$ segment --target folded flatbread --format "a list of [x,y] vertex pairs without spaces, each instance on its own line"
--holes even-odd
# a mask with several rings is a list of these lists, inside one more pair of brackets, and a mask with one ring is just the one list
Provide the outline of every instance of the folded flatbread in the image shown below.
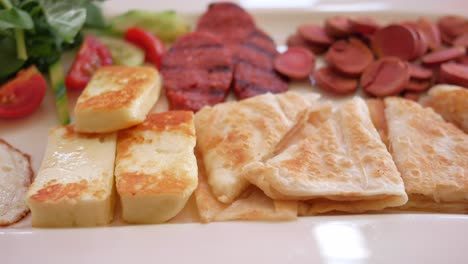
[[202,154],[207,174],[207,180],[215,197],[223,203],[231,203],[249,186],[249,182],[240,175],[244,166],[251,162],[260,160],[264,155],[272,151],[274,147],[294,124],[299,113],[309,107],[318,99],[319,95],[313,93],[301,94],[294,92],[287,92],[282,94],[266,94],[240,101],[223,103],[212,107],[205,107],[196,114],[195,121],[197,137],[197,144]]
[[378,98],[373,98],[371,99],[367,99],[365,100],[369,111],[372,122],[377,130],[379,134],[381,139],[385,144],[387,147],[388,145],[388,133],[387,122],[385,116],[385,110],[384,112],[385,106],[383,100]]
[[251,184],[237,199],[230,204],[219,202],[213,194],[207,181],[205,169],[199,153],[196,153],[198,162],[198,170],[199,183],[195,193],[195,197],[200,218],[202,222],[238,220],[274,221],[280,221],[293,220],[297,218],[297,202],[293,201],[275,201],[268,197],[260,190]]
[[453,125],[445,121],[430,108],[425,108],[414,102],[399,98],[392,97],[385,99],[385,112],[388,123],[390,149],[395,162],[402,176],[410,201],[402,208],[407,209],[424,210],[446,212],[468,212],[468,135]]
[[441,85],[437,85],[430,89],[427,97],[422,97],[421,102],[424,106],[428,106],[432,108],[437,113],[442,116],[445,120],[454,124],[460,128],[466,133],[468,133],[468,89],[459,86],[442,84]]
[[322,213],[331,211],[360,212],[371,210],[380,210],[387,207],[401,206],[408,200],[401,177],[390,155],[371,121],[368,109],[364,101],[358,97],[345,103],[335,111],[328,105],[308,111],[297,124],[279,144],[273,153],[265,159],[246,165],[243,172],[244,177],[264,191],[266,195],[274,199],[310,200],[300,205],[311,205],[305,210],[301,210],[303,215]]

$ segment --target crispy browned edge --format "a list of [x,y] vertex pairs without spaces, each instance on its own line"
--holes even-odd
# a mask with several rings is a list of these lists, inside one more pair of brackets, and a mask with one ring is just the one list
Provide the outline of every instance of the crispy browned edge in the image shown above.
[[[1,137],[0,140],[0,144],[4,144],[9,148],[19,153],[24,157],[27,159],[29,165],[30,183],[31,184],[33,179],[34,173],[31,166],[31,156],[28,154],[24,153],[18,149],[14,147],[9,143],[3,139]],[[0,227],[3,227],[11,225],[16,223],[23,219],[30,211],[29,209],[25,211],[20,215],[16,219],[11,222],[0,222]]]

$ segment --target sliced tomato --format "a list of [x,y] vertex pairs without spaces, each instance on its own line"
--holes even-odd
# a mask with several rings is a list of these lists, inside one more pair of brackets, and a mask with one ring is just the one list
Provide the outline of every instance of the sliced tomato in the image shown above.
[[76,90],[80,90],[84,89],[94,73],[97,69],[103,66],[112,64],[112,57],[109,49],[96,38],[92,35],[88,35],[83,42],[77,54],[70,70],[67,75],[65,80],[65,84],[68,89]]
[[0,118],[7,119],[14,119],[24,117],[36,111],[42,102],[46,92],[47,84],[45,79],[35,66],[31,66],[25,70],[20,71],[15,78],[0,87]]
[[156,36],[152,33],[141,28],[137,27],[133,27],[126,30],[125,39],[129,42],[141,48],[145,51],[145,60],[155,65],[159,69],[161,65],[162,56],[164,52],[164,45],[162,41]]

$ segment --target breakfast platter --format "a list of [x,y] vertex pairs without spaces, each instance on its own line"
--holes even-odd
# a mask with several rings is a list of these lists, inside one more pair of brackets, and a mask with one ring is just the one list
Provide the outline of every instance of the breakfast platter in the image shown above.
[[[7,179],[11,167],[1,167],[5,175],[0,187],[18,184],[13,191],[0,193],[0,248],[7,254],[1,263],[77,263],[101,261],[118,263],[154,260],[173,263],[201,262],[342,263],[464,263],[467,256],[468,190],[468,77],[463,75],[468,41],[454,33],[453,19],[440,20],[438,10],[402,12],[398,9],[325,11],[300,9],[251,9],[230,3],[200,4],[190,9],[173,7],[177,12],[177,34],[159,33],[164,46],[164,54],[156,57],[158,46],[141,46],[143,35],[135,27],[123,30],[126,46],[113,40],[117,33],[94,28],[86,32],[82,46],[74,48],[61,57],[68,104],[61,108],[57,90],[48,88],[39,106],[27,116],[16,118],[0,118],[0,166],[8,154],[25,183]],[[83,86],[79,77],[69,81],[86,44],[97,48],[100,63]],[[106,2],[102,8],[115,28],[127,23],[119,15],[129,9],[149,8],[147,0],[141,7],[110,6]],[[72,125],[65,125],[64,113],[68,113]],[[151,10],[168,9],[155,3]],[[118,55],[112,45],[126,51]],[[56,76],[49,70],[52,87]],[[431,34],[437,20],[437,34]],[[16,204],[6,215],[1,213]]]

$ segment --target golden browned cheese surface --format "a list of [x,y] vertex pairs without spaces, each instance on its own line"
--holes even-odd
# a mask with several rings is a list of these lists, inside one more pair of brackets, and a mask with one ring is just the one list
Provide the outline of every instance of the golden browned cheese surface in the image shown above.
[[188,111],[168,111],[170,112],[149,114],[146,120],[141,124],[131,128],[123,130],[118,133],[117,153],[116,182],[118,192],[122,195],[154,195],[164,193],[183,193],[196,186],[196,177],[192,177],[197,164],[187,164],[186,156],[193,155],[193,148],[195,144],[195,131],[193,121],[193,113]]
[[76,105],[76,110],[81,110],[86,109],[87,111],[96,110],[110,110],[124,107],[130,105],[146,88],[154,85],[158,76],[156,71],[150,67],[137,67],[115,66],[101,67],[95,74],[95,76],[91,81],[89,86],[98,87],[93,89],[85,89]]
[[425,108],[414,102],[399,98],[385,98],[385,111],[388,122],[390,149],[396,164],[402,175],[407,193],[411,197],[425,197],[421,200],[430,200],[437,203],[452,202],[468,203],[468,135],[453,125],[445,121],[430,108]]

